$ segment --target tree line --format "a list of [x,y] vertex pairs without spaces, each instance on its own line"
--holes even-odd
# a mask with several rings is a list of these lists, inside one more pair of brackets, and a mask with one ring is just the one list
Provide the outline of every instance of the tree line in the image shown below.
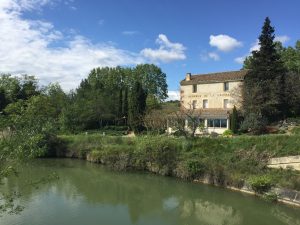
[[111,68],[96,68],[92,70],[86,79],[83,79],[78,88],[66,94],[59,84],[55,83],[47,86],[40,86],[37,79],[33,76],[26,76],[18,77],[7,74],[2,74],[0,78],[0,173],[4,174],[5,168],[1,168],[5,164],[1,162],[13,159],[31,158],[43,155],[57,143],[57,134],[65,134],[82,132],[91,129],[100,129],[106,126],[111,125],[123,126],[127,130],[132,130],[139,132],[143,130],[145,126],[144,119],[146,112],[159,108],[161,104],[167,97],[167,93],[166,74],[162,72],[160,68],[151,64],[145,64],[130,68],[125,68],[121,67]]

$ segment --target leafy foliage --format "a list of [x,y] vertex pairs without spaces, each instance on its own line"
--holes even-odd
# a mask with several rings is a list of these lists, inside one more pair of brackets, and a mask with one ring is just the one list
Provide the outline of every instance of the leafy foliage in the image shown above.
[[274,184],[273,185],[272,180],[269,176],[265,175],[261,175],[263,176],[254,176],[249,179],[249,182],[253,190],[257,193],[262,194],[268,192]]
[[274,30],[268,17],[266,17],[261,34],[259,37],[260,50],[252,52],[253,56],[251,60],[251,70],[246,76],[244,81],[243,96],[243,107],[246,117],[256,115],[264,120],[271,121],[275,121],[285,116],[286,116],[286,104],[284,95],[285,85],[285,73],[286,73],[284,65],[280,58],[280,56],[276,49],[276,45],[274,42]]

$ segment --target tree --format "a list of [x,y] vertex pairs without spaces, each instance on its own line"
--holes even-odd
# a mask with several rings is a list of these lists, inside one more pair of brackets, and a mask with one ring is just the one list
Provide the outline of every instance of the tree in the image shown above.
[[160,68],[152,64],[140,64],[142,65],[137,65],[135,69],[134,68],[134,72],[136,75],[135,79],[137,79],[140,81],[144,88],[147,92],[149,96],[154,96],[160,103],[168,97],[167,92],[166,74],[162,72]]
[[21,88],[20,79],[16,77],[13,77],[9,74],[1,74],[0,79],[0,87],[5,93],[7,102],[10,103],[17,101],[19,99],[19,95]]
[[230,116],[230,128],[235,135],[238,131],[239,125],[238,117],[238,113],[236,108],[235,105],[232,111],[232,114]]
[[128,122],[130,126],[135,132],[139,132],[143,129],[142,124],[144,113],[145,115],[146,105],[147,93],[143,88],[142,84],[138,81],[136,81],[131,89],[129,97],[128,121]]
[[286,75],[286,85],[285,94],[287,101],[288,115],[291,116],[299,116],[300,114],[300,74],[298,74],[294,72],[288,72]]
[[26,100],[33,96],[36,96],[40,94],[40,91],[38,87],[38,83],[37,79],[33,76],[24,75],[20,81],[20,85],[21,89],[20,88],[18,99],[21,99]]
[[251,113],[253,115],[259,115],[261,118],[270,122],[275,121],[286,116],[286,103],[284,94],[285,84],[285,76],[286,71],[278,53],[276,50],[276,45],[274,42],[274,30],[268,17],[266,17],[261,34],[259,37],[260,50],[251,52],[253,54],[250,65],[250,71],[245,77],[243,89],[243,108],[245,112],[245,117]]
[[202,111],[198,109],[194,109],[191,105],[189,108],[182,107],[180,110],[173,113],[169,116],[168,121],[169,125],[168,126],[172,128],[175,132],[180,134],[178,135],[182,135],[186,138],[190,137],[193,138],[195,137],[197,129],[199,129],[202,134],[207,132],[206,131],[204,125],[204,121],[205,120],[201,119],[201,115]]

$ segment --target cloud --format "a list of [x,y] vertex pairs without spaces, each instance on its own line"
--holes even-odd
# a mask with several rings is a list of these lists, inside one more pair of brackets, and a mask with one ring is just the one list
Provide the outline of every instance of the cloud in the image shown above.
[[245,60],[248,55],[244,56],[243,56],[235,58],[234,60],[236,63],[243,64]]
[[164,62],[168,62],[187,59],[186,58],[185,51],[186,48],[180,43],[173,43],[168,40],[167,36],[163,34],[159,34],[158,38],[156,40],[156,44],[158,44],[160,48],[156,49],[146,48],[144,49],[140,52],[142,56],[143,56],[151,61],[160,62],[158,61]]
[[[250,48],[249,53],[243,56],[235,58],[234,61],[240,64],[244,64],[243,63],[246,57],[251,55],[253,51],[259,51],[260,49],[259,39],[258,39],[253,43],[252,44]],[[281,42],[283,44],[284,44],[290,40],[290,37],[286,35],[281,35],[283,36],[276,36],[274,40],[274,41]]]
[[122,34],[127,36],[131,36],[139,34],[139,31],[133,31],[135,30],[131,31],[130,30],[126,31],[123,31]]
[[[0,0],[0,7],[0,73],[23,74],[29,74],[36,75],[44,85],[50,82],[58,82],[67,90],[77,87],[79,83],[89,72],[92,68],[100,66],[135,65],[146,61],[139,53],[135,53],[120,49],[109,43],[99,43],[95,44],[83,36],[76,34],[65,34],[55,29],[52,23],[38,20],[27,20],[22,18],[22,13],[26,11],[41,7],[49,2],[45,0]],[[52,47],[58,45],[61,47]]]
[[274,41],[278,42],[282,42],[280,43],[284,44],[290,40],[290,37],[286,35],[281,35],[283,36],[276,36],[274,40]]
[[201,52],[200,57],[201,61],[206,62],[210,60],[212,60],[216,61],[220,60],[220,57],[218,53],[214,52],[210,52],[202,51],[202,54]]
[[250,48],[249,53],[252,53],[254,51],[259,51],[260,50],[260,46],[258,38],[254,44],[253,42]]
[[168,91],[168,96],[167,101],[176,100],[180,100],[180,95],[179,91]]
[[210,40],[209,44],[213,47],[215,47],[219,50],[225,52],[229,52],[235,49],[236,48],[240,47],[243,45],[242,42],[237,41],[236,39],[229,36],[228,35],[220,34],[220,35],[213,36],[215,35],[210,35]]
[[216,61],[220,60],[220,56],[216,53],[214,52],[210,52],[209,54],[208,52],[208,57],[214,60],[215,61]]

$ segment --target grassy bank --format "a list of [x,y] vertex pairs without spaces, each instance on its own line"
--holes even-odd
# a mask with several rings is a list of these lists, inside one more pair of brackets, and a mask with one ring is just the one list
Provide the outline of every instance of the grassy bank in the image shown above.
[[60,156],[83,158],[93,162],[101,163],[118,170],[133,170],[148,171],[159,174],[173,176],[188,180],[198,179],[209,183],[240,188],[246,184],[250,185],[259,192],[263,192],[270,187],[275,186],[287,188],[296,190],[300,190],[300,173],[290,170],[274,170],[266,167],[268,159],[272,157],[294,155],[300,155],[300,136],[296,135],[241,136],[233,138],[199,138],[191,140],[186,139],[161,136],[143,136],[134,138],[101,136],[100,134],[92,134],[88,135],[60,136],[61,142],[53,154]]

